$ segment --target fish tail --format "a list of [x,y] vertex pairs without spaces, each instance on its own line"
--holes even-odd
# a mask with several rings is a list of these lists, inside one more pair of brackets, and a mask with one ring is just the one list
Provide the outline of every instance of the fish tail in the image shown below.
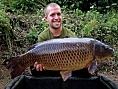
[[12,57],[8,59],[7,59],[1,64],[3,65],[8,69],[14,68],[16,65],[17,64],[15,60],[16,58],[17,60],[18,56],[16,57]]
[[23,74],[21,73],[25,70],[25,66],[20,63],[18,63],[18,60],[19,56],[15,56],[17,57],[12,57],[8,59],[7,59],[1,64],[3,65],[9,70],[11,70],[11,78],[16,78],[14,77],[21,75],[19,74]]

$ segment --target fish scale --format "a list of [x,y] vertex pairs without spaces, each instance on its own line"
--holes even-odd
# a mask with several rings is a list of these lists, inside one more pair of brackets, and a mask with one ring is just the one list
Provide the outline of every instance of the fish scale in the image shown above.
[[[82,44],[80,43],[80,47],[83,46],[85,50],[84,51],[81,51],[81,50],[75,50],[75,47],[77,49],[77,47],[78,47],[78,49],[80,49],[78,46],[79,46],[79,44],[77,45],[77,43],[74,44],[70,44],[70,45],[69,44],[66,44],[65,46],[62,47],[63,50],[65,48],[67,51],[63,51],[63,52],[57,52],[57,53],[51,55],[50,53],[48,54],[47,58],[44,57],[44,56],[41,56],[41,60],[37,62],[41,63],[44,67],[46,67],[46,69],[50,69],[50,70],[68,70],[69,69],[69,70],[72,70],[74,69],[77,70],[78,68],[81,68],[81,67],[78,67],[81,64],[84,64],[80,62],[88,58],[85,58],[87,54],[87,57],[92,56],[93,57],[93,53],[86,52],[86,54],[84,52],[87,51],[86,48],[93,46],[92,44],[87,44],[85,45],[85,44]],[[42,61],[46,59],[48,60],[49,59],[50,61],[49,61],[48,62],[46,61],[46,63],[41,63],[40,61],[42,60]],[[73,68],[73,65],[77,65],[77,67]],[[68,50],[68,49],[71,49],[69,47],[72,47],[71,50]],[[59,44],[57,47],[59,47],[60,48]],[[67,55],[70,53],[70,56]],[[83,57],[83,53],[85,57]],[[53,44],[53,47],[55,48]],[[88,60],[88,63],[90,60]],[[46,63],[49,63],[49,64],[46,64]],[[78,64],[75,64],[75,63],[78,63]],[[91,52],[93,52],[92,50]],[[79,54],[78,56],[77,54]],[[92,58],[90,58],[92,60]],[[92,54],[92,55],[89,55]],[[87,46],[87,45],[89,45]],[[75,46],[73,47],[73,46]],[[49,48],[47,47],[47,48]],[[72,49],[72,48],[74,48]],[[78,59],[78,58],[80,58]],[[71,46],[70,46],[71,45]],[[58,49],[58,48],[57,48]],[[74,50],[73,49],[74,49]],[[82,49],[83,50],[83,49]],[[47,50],[48,51],[48,50]],[[88,54],[87,53],[88,53]],[[63,61],[62,61],[63,60]],[[44,61],[45,62],[45,61]],[[81,65],[82,66],[82,65]],[[71,69],[72,68],[72,69]]]
[[[47,69],[55,70],[55,66],[57,71],[57,69],[60,70],[58,67],[59,65],[60,68],[64,67],[64,71],[66,67],[70,66],[68,67],[73,66],[74,63],[77,63],[73,61],[75,61],[76,58],[77,60],[77,57],[81,59],[76,61],[79,62],[81,62],[81,60],[85,60],[84,59],[83,55],[84,53],[86,50],[82,52],[81,50],[77,51],[75,50],[76,46],[74,44],[71,44],[71,46],[70,45],[66,47],[67,46],[64,46],[60,49],[68,50],[69,51],[56,52],[58,53],[52,54],[48,53],[47,56],[47,58],[43,57],[45,56],[43,55],[40,55],[40,59],[42,59],[37,62],[42,63],[42,66],[43,64],[46,68],[47,66]],[[44,52],[49,50],[51,49],[53,49],[49,47],[51,46],[47,47],[48,50],[44,50],[45,51],[42,50],[44,53],[42,54],[46,53]],[[45,62],[44,59],[45,61],[45,59],[48,60],[51,60],[45,63],[42,62],[43,60]],[[68,53],[70,53],[70,57],[69,58]],[[67,49],[71,49],[69,47],[72,47],[71,50],[69,50]],[[54,45],[54,43],[51,47],[53,46],[55,49]],[[86,48],[84,46],[86,45],[83,45],[84,49]],[[80,47],[82,46],[80,42]],[[73,49],[72,45],[75,47]],[[84,55],[84,56],[88,55],[86,53],[86,55]],[[77,45],[78,47],[79,45],[79,44]],[[60,48],[60,46],[56,46],[59,47]],[[67,60],[68,62],[69,63],[66,62]],[[52,68],[50,68],[51,65]],[[88,48],[87,45],[86,47]],[[87,52],[88,53],[89,55],[89,52]],[[47,64],[45,64],[47,63],[49,63]],[[78,54],[80,55],[77,55]],[[69,60],[70,59],[72,60]],[[68,63],[68,66],[67,65]],[[67,66],[64,66],[65,65]]]
[[32,66],[33,66],[35,62],[37,62],[43,66],[48,70],[59,70],[62,77],[64,81],[69,77],[71,76],[70,72],[72,71],[79,70],[83,68],[88,67],[93,73],[93,69],[92,69],[95,63],[93,63],[91,62],[96,60],[99,61],[107,59],[105,58],[110,58],[114,53],[114,49],[107,45],[95,39],[91,38],[60,38],[58,39],[54,39],[38,43],[31,47],[29,51],[23,54],[19,55],[15,57],[11,57],[11,58],[5,60],[3,63],[8,69],[12,69],[11,73],[11,77],[13,78],[21,74],[27,67]]

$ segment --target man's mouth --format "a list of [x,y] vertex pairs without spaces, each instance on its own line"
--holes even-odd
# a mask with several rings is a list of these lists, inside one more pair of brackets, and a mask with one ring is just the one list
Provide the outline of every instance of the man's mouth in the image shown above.
[[60,21],[53,21],[53,23],[60,23]]
[[60,21],[56,21],[54,22],[52,23],[54,24],[58,24],[56,25],[60,24]]

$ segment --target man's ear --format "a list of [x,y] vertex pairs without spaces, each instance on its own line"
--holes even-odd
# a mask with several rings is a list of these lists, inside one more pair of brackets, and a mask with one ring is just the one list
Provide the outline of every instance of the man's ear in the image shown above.
[[43,18],[47,21],[48,21],[47,18],[47,16],[46,16]]

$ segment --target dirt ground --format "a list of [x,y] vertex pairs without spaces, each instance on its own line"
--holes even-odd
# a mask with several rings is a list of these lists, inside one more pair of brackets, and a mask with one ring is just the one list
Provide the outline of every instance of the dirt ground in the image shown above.
[[0,89],[4,89],[6,85],[10,80],[10,76],[7,69],[0,65]]

